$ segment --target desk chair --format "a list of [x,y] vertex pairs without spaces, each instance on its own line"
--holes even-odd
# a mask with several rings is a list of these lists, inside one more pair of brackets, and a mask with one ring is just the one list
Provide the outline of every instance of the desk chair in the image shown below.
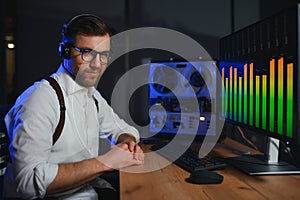
[[0,105],[0,200],[2,196],[3,181],[3,177],[5,169],[7,164],[6,162],[9,154],[8,149],[9,140],[7,136],[6,129],[4,121],[4,118],[7,113],[11,107],[11,105]]

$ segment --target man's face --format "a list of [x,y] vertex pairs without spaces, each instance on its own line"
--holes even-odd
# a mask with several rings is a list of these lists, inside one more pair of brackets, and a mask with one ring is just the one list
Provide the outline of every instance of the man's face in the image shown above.
[[[71,59],[67,61],[68,65],[67,69],[68,68],[75,77],[75,81],[79,84],[83,86],[88,87],[96,86],[101,76],[104,72],[108,64],[101,63],[99,54],[92,60],[88,62],[83,60],[80,52],[74,48],[71,48]],[[96,52],[104,52],[110,50],[110,44],[109,35],[101,36],[89,36],[80,34],[75,37],[75,41],[74,46],[80,49],[89,50],[93,50]]]

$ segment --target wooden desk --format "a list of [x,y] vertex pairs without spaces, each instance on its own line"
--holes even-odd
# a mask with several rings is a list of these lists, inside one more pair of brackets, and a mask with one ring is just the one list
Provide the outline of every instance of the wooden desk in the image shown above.
[[[144,173],[136,173],[120,172],[120,196],[121,200],[135,200],[139,199],[146,200],[158,200],[163,199],[172,200],[193,199],[197,200],[206,199],[212,200],[213,199],[219,200],[230,199],[236,199],[240,200],[249,199],[249,200],[270,199],[274,200],[279,199],[300,199],[300,175],[289,175],[249,176],[239,171],[231,166],[227,166],[225,170],[218,170],[217,172],[225,177],[222,184],[210,185],[200,185],[187,183],[185,180],[190,174],[174,164],[172,164],[164,168],[152,172]],[[216,153],[227,157],[236,155],[231,153],[233,149],[241,145],[229,139],[225,139],[222,143],[217,145],[213,151]],[[253,153],[258,153],[245,147]],[[145,165],[147,165],[147,160],[145,160]]]

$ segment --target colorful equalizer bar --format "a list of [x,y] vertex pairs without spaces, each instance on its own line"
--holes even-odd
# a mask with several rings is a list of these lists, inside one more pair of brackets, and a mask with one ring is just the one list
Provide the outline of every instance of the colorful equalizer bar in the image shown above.
[[293,135],[294,89],[293,85],[294,79],[294,63],[286,63],[283,57],[270,59],[268,67],[255,66],[254,62],[243,64],[242,67],[238,67],[233,64],[226,66],[221,66],[221,76],[225,86],[222,91],[222,102],[223,114],[226,110],[225,118],[266,130],[283,135],[283,134],[291,138]]

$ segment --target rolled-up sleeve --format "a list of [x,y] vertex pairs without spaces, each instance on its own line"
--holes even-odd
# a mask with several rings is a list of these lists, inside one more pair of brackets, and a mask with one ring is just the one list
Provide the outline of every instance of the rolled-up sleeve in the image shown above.
[[58,164],[48,162],[49,157],[52,145],[52,135],[56,126],[58,115],[55,111],[60,109],[51,100],[56,97],[49,87],[38,87],[35,89],[29,89],[19,97],[15,105],[6,116],[5,121],[11,142],[9,149],[11,153],[13,173],[15,178],[16,190],[24,198],[30,199],[35,198],[42,198],[45,196],[47,187],[49,186],[56,176],[58,171]]

